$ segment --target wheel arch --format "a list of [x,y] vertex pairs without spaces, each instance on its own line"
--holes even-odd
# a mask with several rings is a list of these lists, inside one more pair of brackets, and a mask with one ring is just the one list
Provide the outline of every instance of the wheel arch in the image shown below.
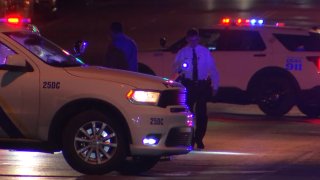
[[[49,142],[54,148],[55,149],[59,150],[61,149],[62,141],[62,135],[63,129],[73,116],[81,112],[86,110],[93,109],[103,112],[107,112],[118,119],[120,124],[124,129],[125,136],[128,143],[132,143],[131,134],[129,127],[125,119],[125,118],[118,108],[117,108],[110,103],[97,99],[91,99],[87,98],[89,99],[80,99],[72,101],[60,108],[54,117],[50,125],[48,137]],[[61,132],[62,133],[57,133],[57,132]]]
[[294,76],[293,77],[292,73],[280,67],[274,66],[269,66],[271,67],[266,67],[261,69],[254,74],[249,81],[247,87],[247,91],[251,97],[254,97],[255,93],[255,87],[257,82],[259,82],[259,80],[266,77],[275,76],[284,77],[287,79],[288,79],[295,89],[297,93],[300,91],[300,86],[298,82]]

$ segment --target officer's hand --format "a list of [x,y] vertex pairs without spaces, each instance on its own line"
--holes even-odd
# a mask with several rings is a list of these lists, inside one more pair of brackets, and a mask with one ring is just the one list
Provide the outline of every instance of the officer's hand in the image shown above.
[[170,79],[178,82],[181,80],[181,75],[178,73],[176,73],[172,75]]

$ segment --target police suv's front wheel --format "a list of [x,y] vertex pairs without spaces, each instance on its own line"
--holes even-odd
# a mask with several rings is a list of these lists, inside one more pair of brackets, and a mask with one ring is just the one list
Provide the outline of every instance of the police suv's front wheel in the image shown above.
[[63,134],[63,155],[71,167],[80,172],[86,174],[104,174],[114,170],[124,159],[126,154],[126,148],[125,139],[121,130],[118,124],[105,114],[101,112],[93,110],[88,110],[77,115],[71,120],[65,128]]

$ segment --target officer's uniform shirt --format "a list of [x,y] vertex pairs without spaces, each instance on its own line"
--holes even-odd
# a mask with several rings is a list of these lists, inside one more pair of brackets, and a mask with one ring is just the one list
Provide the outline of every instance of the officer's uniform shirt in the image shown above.
[[[197,54],[198,76],[198,80],[206,80],[209,76],[211,79],[211,85],[213,90],[217,91],[219,86],[219,75],[216,68],[214,59],[209,50],[205,47],[201,45],[197,45],[195,48],[196,56]],[[183,48],[177,53],[176,58],[174,64],[174,72],[184,75],[185,78],[192,80],[193,64],[192,66],[193,52],[193,48],[189,46],[187,46]]]

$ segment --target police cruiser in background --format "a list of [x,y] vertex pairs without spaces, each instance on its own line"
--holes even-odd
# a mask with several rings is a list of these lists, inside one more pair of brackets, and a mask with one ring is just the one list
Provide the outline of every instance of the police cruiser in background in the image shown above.
[[[131,72],[85,65],[82,61],[43,37],[40,34],[34,26],[23,27],[22,22],[30,22],[30,20],[12,17],[0,19],[0,120],[0,148],[51,152],[62,151],[65,158],[72,168],[84,174],[103,174],[115,170],[123,173],[132,174],[147,171],[155,165],[161,156],[185,154],[191,150],[191,141],[193,130],[193,118],[185,103],[185,89],[181,84],[157,77]],[[84,49],[85,43],[80,43],[75,48],[79,51]]]
[[[219,102],[241,104],[257,104],[265,114],[273,116],[281,116],[289,112],[294,105],[297,105],[301,112],[311,117],[320,116],[320,35],[317,29],[306,29],[294,27],[284,27],[283,23],[278,23],[274,26],[263,25],[263,20],[259,19],[236,19],[224,18],[221,24],[205,29],[199,29],[201,43],[209,49],[214,57],[220,76],[220,88],[218,94],[212,101]],[[175,58],[176,53],[186,44],[185,38],[182,38],[173,44],[160,50],[139,52],[140,72],[148,73],[166,77],[170,77],[172,71],[171,66]],[[166,44],[163,38],[159,43]],[[184,66],[189,67],[186,63]]]

